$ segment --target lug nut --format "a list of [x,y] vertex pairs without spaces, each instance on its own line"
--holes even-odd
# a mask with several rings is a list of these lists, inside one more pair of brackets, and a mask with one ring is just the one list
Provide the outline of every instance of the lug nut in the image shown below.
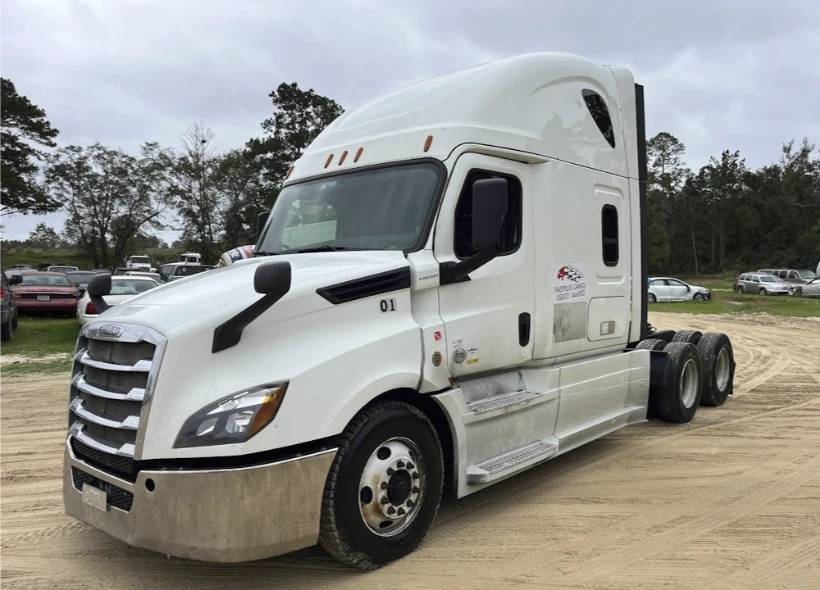
[[412,478],[415,480],[418,480],[420,477],[417,471],[412,474]]
[[395,472],[392,468],[388,468],[386,472],[388,476],[392,476]]
[[405,467],[405,463],[403,461],[399,460],[396,465],[396,466],[400,469]]
[[388,508],[387,512],[391,515],[396,513],[396,509],[392,506]]
[[418,494],[420,492],[420,488],[417,486],[413,486],[412,491],[413,493]]
[[405,515],[405,511],[404,509],[400,507],[397,512],[398,515],[401,516]]
[[416,505],[414,501],[409,499],[410,500],[407,500],[406,504],[408,508],[411,508]]
[[386,490],[388,487],[388,483],[386,482],[381,482],[380,487],[382,490]]
[[406,468],[409,470],[411,470],[415,468],[415,466],[413,463],[409,462],[406,464]]
[[388,504],[390,501],[388,497],[387,496],[383,496],[380,501],[382,505],[383,504]]

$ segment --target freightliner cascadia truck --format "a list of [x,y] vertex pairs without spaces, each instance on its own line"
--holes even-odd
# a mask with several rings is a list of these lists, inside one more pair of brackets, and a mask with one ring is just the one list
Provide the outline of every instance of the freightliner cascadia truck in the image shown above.
[[[628,70],[561,53],[536,53],[472,67],[405,87],[346,112],[329,125],[294,163],[270,212],[259,217],[254,255],[224,267],[161,286],[101,313],[79,336],[72,371],[64,465],[64,506],[70,515],[126,543],[173,556],[211,562],[240,562],[272,557],[318,544],[343,563],[371,570],[407,555],[421,543],[445,494],[463,498],[624,427],[655,419],[686,424],[701,405],[720,406],[732,392],[735,362],[726,334],[660,330],[647,319],[646,160],[643,89]],[[96,307],[104,309],[111,277],[101,274],[87,287]]]

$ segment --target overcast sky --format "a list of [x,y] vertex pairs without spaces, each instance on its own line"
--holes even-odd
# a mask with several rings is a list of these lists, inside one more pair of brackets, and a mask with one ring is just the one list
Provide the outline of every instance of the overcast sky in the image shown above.
[[[12,79],[18,91],[46,110],[48,118],[59,130],[58,144],[87,144],[96,141],[133,152],[141,142],[154,139],[177,148],[185,127],[195,120],[209,124],[217,134],[217,148],[230,149],[261,133],[260,122],[272,112],[267,94],[282,81],[295,81],[333,98],[347,108],[397,86],[470,65],[525,52],[550,50],[576,53],[601,63],[629,66],[646,89],[648,135],[667,130],[685,142],[689,166],[700,166],[723,149],[738,149],[755,168],[778,159],[782,142],[807,136],[820,144],[820,3],[809,0],[691,0],[671,2],[652,0],[504,0],[418,0],[411,2],[353,0],[1,0],[0,11],[2,76]],[[7,239],[23,238],[42,219],[62,230],[61,214],[42,217],[14,216],[3,219],[3,234]]]

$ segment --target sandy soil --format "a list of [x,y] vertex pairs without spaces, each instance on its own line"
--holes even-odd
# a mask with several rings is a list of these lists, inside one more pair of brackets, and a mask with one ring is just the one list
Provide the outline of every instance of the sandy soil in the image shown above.
[[732,337],[739,367],[735,395],[722,409],[701,408],[693,423],[679,426],[654,422],[626,429],[464,500],[445,502],[432,531],[418,551],[398,563],[368,575],[341,567],[317,549],[253,564],[226,566],[188,562],[130,548],[62,514],[60,485],[61,451],[66,423],[66,378],[4,379],[2,389],[2,580],[3,589],[63,588],[128,589],[194,588],[199,589],[302,588],[501,588],[515,586],[547,588],[789,588],[818,588],[820,577],[820,323],[810,320],[657,314],[650,319],[656,326],[724,331]]

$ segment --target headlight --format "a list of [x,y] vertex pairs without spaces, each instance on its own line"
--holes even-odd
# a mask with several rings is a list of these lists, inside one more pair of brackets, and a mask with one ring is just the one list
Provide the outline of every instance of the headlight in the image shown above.
[[181,429],[174,444],[175,448],[241,443],[247,441],[265,427],[275,418],[284,396],[288,383],[278,383],[259,386],[247,389],[222,399],[200,410],[188,418]]

